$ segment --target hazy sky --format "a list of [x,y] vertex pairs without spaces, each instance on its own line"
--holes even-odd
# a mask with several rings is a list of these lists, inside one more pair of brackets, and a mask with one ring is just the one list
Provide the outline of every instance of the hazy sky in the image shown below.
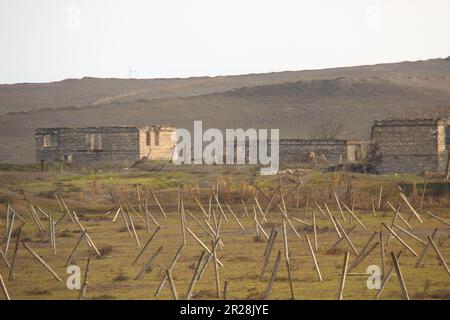
[[0,83],[31,82],[43,82],[88,76],[128,78],[130,67],[135,78],[179,77],[309,69],[445,57],[450,56],[450,0],[186,0],[13,0],[0,0]]

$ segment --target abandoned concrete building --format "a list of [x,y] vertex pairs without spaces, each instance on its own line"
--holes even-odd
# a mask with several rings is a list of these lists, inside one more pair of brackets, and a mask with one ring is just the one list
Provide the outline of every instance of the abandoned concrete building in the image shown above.
[[173,126],[148,126],[144,127],[130,126],[119,126],[115,127],[97,127],[75,128],[40,128],[35,131],[36,155],[37,161],[63,161],[67,163],[87,164],[97,162],[105,163],[110,162],[132,163],[140,159],[145,158],[152,160],[171,160],[173,149],[175,145],[175,132],[176,128]]
[[420,173],[428,171],[435,172],[448,172],[450,141],[450,119],[420,119],[416,120],[410,119],[377,120],[372,127],[371,138],[374,150],[379,156],[379,160],[376,164],[376,170],[380,173]]

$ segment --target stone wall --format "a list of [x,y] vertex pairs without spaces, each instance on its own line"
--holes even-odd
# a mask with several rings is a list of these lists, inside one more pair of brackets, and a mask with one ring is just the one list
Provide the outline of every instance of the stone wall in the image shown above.
[[281,139],[279,144],[280,162],[283,163],[300,163],[323,164],[335,164],[347,161],[347,142],[344,140],[313,140],[291,139]]
[[[176,137],[175,132],[176,128],[173,126],[152,126],[145,132],[140,135],[140,157],[143,158],[144,157],[150,160],[171,160],[173,151],[176,143]],[[142,144],[143,141],[147,142]]]
[[426,171],[441,171],[445,170],[448,157],[448,151],[446,145],[447,134],[446,131],[447,120],[422,119],[418,120],[401,120],[395,119],[389,120],[375,121],[372,130],[372,141],[379,149],[381,160],[376,169],[381,173],[420,173]]
[[152,127],[120,126],[122,127],[99,127],[77,128],[45,128],[37,129],[35,133],[36,151],[36,158],[38,162],[43,160],[48,162],[57,160],[80,164],[103,163],[118,162],[126,164],[130,164],[144,157],[156,160],[171,160],[171,152],[169,152],[173,147],[174,143],[171,138],[175,128],[158,126]]

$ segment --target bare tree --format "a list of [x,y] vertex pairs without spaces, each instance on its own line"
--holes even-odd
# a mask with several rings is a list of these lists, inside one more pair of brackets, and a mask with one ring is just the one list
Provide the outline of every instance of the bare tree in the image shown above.
[[314,126],[310,131],[309,135],[311,139],[336,139],[342,132],[344,127],[342,123],[329,118],[324,118],[316,122]]

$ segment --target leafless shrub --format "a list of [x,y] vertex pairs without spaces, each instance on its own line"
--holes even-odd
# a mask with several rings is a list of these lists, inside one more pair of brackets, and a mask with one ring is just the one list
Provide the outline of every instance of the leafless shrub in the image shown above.
[[337,139],[343,130],[343,124],[334,120],[330,118],[324,118],[314,123],[316,125],[310,130],[309,137],[311,139]]

